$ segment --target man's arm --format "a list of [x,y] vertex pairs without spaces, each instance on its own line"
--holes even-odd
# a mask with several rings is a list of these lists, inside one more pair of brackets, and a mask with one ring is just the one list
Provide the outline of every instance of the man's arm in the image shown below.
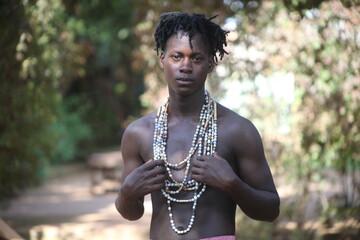
[[241,209],[250,217],[257,220],[272,221],[278,217],[279,211],[280,200],[268,165],[265,156],[262,141],[260,136],[254,125],[249,120],[244,120],[242,125],[243,127],[241,134],[236,136],[239,147],[236,148],[236,154],[239,170],[239,176],[235,177],[225,184],[225,191],[229,193],[231,197],[235,200]]
[[140,138],[141,134],[135,125],[130,125],[124,134],[121,145],[121,151],[123,156],[124,166],[122,177],[122,185],[115,202],[116,207],[119,213],[125,218],[129,220],[136,220],[142,217],[144,210],[143,203],[145,195],[159,189],[163,186],[165,177],[165,171],[163,167],[156,167],[163,165],[163,161],[156,161],[150,160],[144,163],[144,161],[140,155],[141,142]]
[[[279,216],[279,210],[280,200],[275,187],[270,170],[265,158],[263,147],[260,135],[252,123],[246,120],[242,120],[242,124],[234,128],[232,132],[237,134],[232,135],[231,139],[233,151],[236,159],[239,172],[237,175],[228,162],[216,153],[214,156],[203,156],[194,161],[193,172],[193,178],[225,192],[232,198],[243,211],[247,215],[253,219],[265,221],[273,221]],[[231,145],[230,140],[226,143]]]

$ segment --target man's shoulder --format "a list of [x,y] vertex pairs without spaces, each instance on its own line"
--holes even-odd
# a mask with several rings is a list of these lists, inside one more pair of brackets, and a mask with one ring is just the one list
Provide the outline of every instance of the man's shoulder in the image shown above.
[[133,121],[128,125],[126,129],[131,129],[139,127],[147,127],[154,124],[154,121],[156,116],[156,112],[152,112],[137,119]]
[[153,129],[154,125],[154,121],[156,116],[156,112],[151,112],[153,113],[148,114],[137,119],[132,122],[127,126],[125,130],[125,134],[139,134],[141,135],[147,132],[152,129]]
[[244,117],[230,109],[220,104],[218,104],[219,111],[218,111],[219,116],[218,116],[221,123],[228,128],[235,128],[231,130],[245,130],[254,127],[253,123],[248,119]]
[[221,137],[222,141],[229,146],[233,146],[234,151],[246,152],[250,149],[249,146],[254,144],[254,146],[259,144],[261,139],[260,135],[257,129],[253,123],[248,119],[225,107],[219,106],[218,131]]

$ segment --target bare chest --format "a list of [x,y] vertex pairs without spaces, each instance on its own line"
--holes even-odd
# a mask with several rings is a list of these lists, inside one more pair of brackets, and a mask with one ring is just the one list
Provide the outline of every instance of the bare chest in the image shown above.
[[[165,149],[167,160],[171,163],[179,163],[189,156],[191,154],[190,151],[194,144],[194,137],[197,125],[198,124],[193,122],[187,121],[180,121],[175,123],[170,123],[168,127],[168,135],[166,143],[166,151]],[[218,125],[217,142],[217,146],[215,151],[221,156],[227,160],[232,165],[235,171],[236,163],[234,157],[233,147],[233,142],[230,138],[229,134],[222,130],[225,128],[221,122]],[[153,133],[145,138],[143,142],[144,144],[142,148],[142,152],[141,154],[144,160],[152,159],[154,158],[153,149]],[[183,175],[185,170],[175,171],[175,175],[179,177],[179,180]],[[191,156],[192,159],[196,157],[200,154],[198,150]]]
[[[169,127],[169,132],[167,141],[166,146],[166,151],[167,161],[172,164],[178,164],[185,161],[187,159],[192,159],[201,154],[201,150],[199,146],[195,145],[197,140],[195,136],[196,125],[192,123],[181,122],[177,124],[171,125]],[[184,164],[184,167],[176,171],[173,171],[173,176],[175,180],[180,181],[184,178],[186,167]]]

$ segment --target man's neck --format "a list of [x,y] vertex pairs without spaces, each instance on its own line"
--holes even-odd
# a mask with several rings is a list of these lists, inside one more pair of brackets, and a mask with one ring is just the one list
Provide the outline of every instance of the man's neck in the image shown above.
[[205,100],[205,90],[203,90],[189,96],[184,96],[174,95],[170,94],[169,103],[169,113],[170,117],[173,117],[181,119],[197,117],[199,116],[200,112]]

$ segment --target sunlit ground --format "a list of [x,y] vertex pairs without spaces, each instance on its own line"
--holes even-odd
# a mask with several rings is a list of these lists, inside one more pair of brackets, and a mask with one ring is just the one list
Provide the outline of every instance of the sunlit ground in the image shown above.
[[[110,240],[120,239],[147,240],[151,213],[151,204],[147,195],[145,203],[145,214],[141,220],[133,222],[125,220],[116,212],[114,202],[117,192],[111,192],[100,195],[92,195],[90,189],[90,173],[84,166],[76,166],[78,165],[64,168],[61,175],[40,187],[26,191],[22,196],[12,201],[10,209],[1,212],[0,217],[4,220],[16,231],[26,239],[37,240]],[[327,188],[328,197],[339,191],[339,185],[334,183],[316,184],[309,186],[311,198],[304,210],[303,215],[306,220],[303,227],[304,231],[309,233],[306,238],[299,237],[297,222],[289,218],[293,209],[302,207],[300,202],[296,200],[296,185],[291,184],[285,179],[274,176],[282,202],[282,211],[276,223],[262,223],[250,220],[241,213],[238,214],[238,235],[245,239],[268,239],[269,234],[279,234],[274,239],[357,239],[355,238],[336,238],[336,234],[347,228],[351,230],[350,234],[355,236],[360,228],[359,222],[352,219],[341,222],[335,222],[329,227],[325,227],[318,215],[319,207],[319,192]],[[335,238],[322,238],[321,236],[326,234],[335,236]]]
[[29,190],[17,199],[13,200],[9,209],[1,212],[0,217],[4,219],[8,224],[22,236],[27,239],[55,240],[66,239],[72,240],[83,239],[95,240],[96,239],[132,239],[137,240],[148,239],[148,232],[151,210],[150,202],[147,198],[145,205],[146,212],[144,216],[140,221],[132,222],[123,219],[116,211],[114,204],[116,193],[112,192],[97,196],[90,194],[90,173],[84,168],[80,168],[75,171],[73,170],[66,176],[52,180],[41,187]]

